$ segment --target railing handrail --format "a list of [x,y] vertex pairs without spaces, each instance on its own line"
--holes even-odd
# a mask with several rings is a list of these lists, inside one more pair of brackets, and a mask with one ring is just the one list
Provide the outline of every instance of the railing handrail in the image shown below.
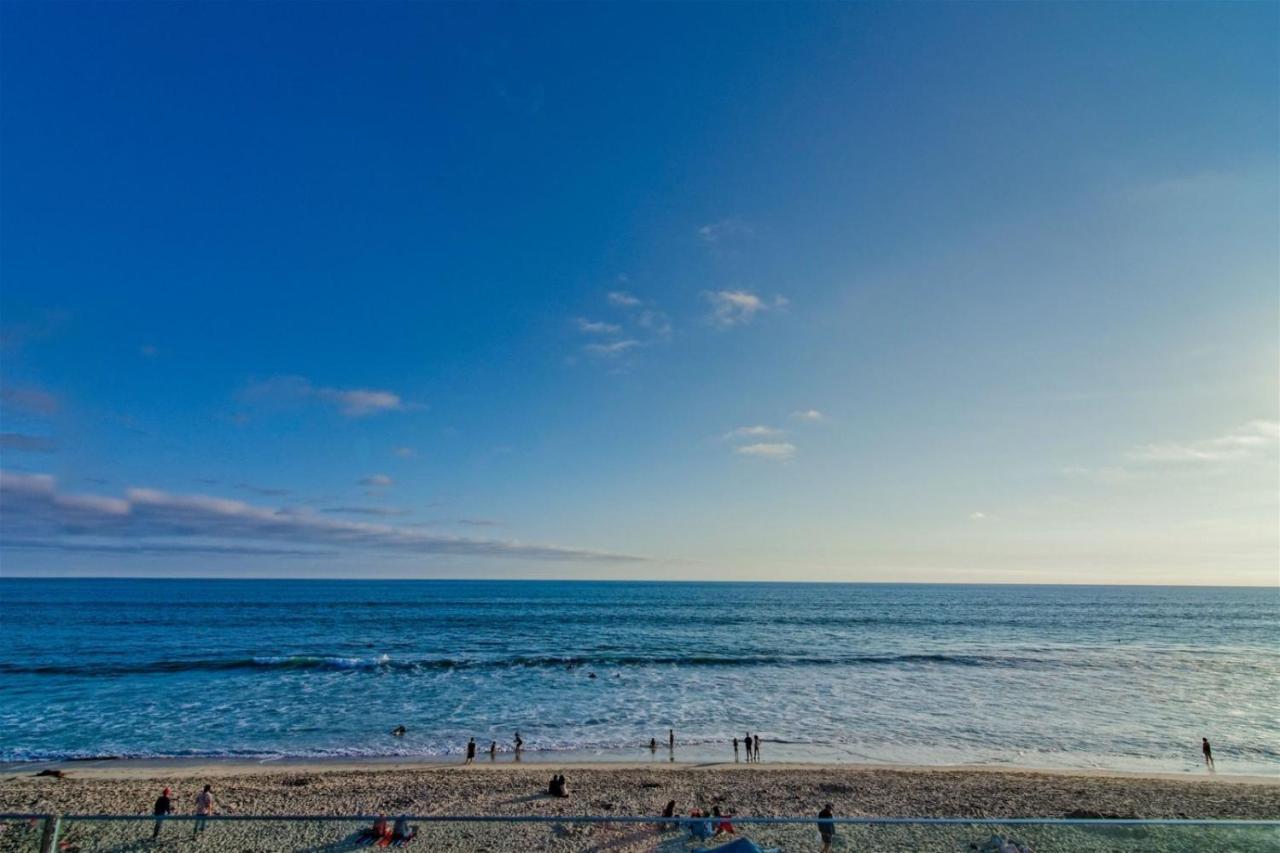
[[[390,813],[383,815],[374,814],[337,816],[333,815],[150,815],[58,814],[63,821],[185,821],[198,820],[237,822],[359,822],[399,818],[425,823],[657,823],[684,825],[726,820],[742,825],[824,824],[847,825],[929,825],[1114,826],[1215,826],[1280,827],[1280,819],[1247,819],[1079,818],[937,818],[915,817],[842,817],[822,818],[814,816],[756,817],[731,815],[695,817],[685,816],[568,816],[532,815],[518,816],[496,815],[420,815]],[[46,818],[54,815],[0,815],[0,820]]]

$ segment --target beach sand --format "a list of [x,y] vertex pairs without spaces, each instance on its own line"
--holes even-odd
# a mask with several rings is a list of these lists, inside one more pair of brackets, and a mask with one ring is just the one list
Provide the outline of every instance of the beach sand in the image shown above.
[[[662,765],[502,764],[466,767],[435,764],[298,763],[282,765],[222,763],[98,762],[63,764],[67,778],[36,778],[29,767],[0,773],[0,807],[3,811],[68,814],[147,814],[161,787],[171,786],[177,813],[188,813],[200,785],[212,783],[223,815],[357,815],[361,814],[606,816],[658,814],[668,800],[675,800],[680,814],[716,805],[736,815],[761,817],[810,816],[829,801],[839,817],[1063,817],[1080,811],[1109,817],[1280,819],[1280,778],[995,769],[743,764]],[[414,845],[431,849],[681,850],[679,834],[620,824],[602,827],[507,824],[499,827],[456,824],[429,828],[435,841]],[[361,824],[318,824],[305,830],[246,824],[215,824],[197,846],[189,843],[190,824],[175,822],[165,827],[166,846],[175,849],[342,849]],[[982,834],[971,828],[903,839],[903,830],[880,830],[848,847],[862,830],[841,828],[842,849],[891,849],[891,839],[903,849],[964,849],[948,846]],[[149,823],[105,828],[69,823],[63,837],[79,849],[131,849],[132,840],[151,834]],[[789,849],[817,849],[813,827],[741,827],[751,837]],[[1078,839],[1061,841],[1026,830],[1038,849],[1095,849]],[[567,774],[571,795],[567,800],[545,797],[546,782],[554,771]],[[1213,845],[1219,849],[1253,849],[1247,841]],[[1280,841],[1280,835],[1271,834],[1261,849]],[[1182,849],[1176,846],[1147,845],[1140,849]],[[1139,849],[1104,845],[1096,849]]]

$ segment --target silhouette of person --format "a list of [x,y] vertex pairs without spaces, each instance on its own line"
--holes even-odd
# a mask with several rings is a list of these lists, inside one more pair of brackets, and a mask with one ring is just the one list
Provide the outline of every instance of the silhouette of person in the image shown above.
[[1206,767],[1211,772],[1216,772],[1211,746],[1207,739],[1202,737],[1202,751]]

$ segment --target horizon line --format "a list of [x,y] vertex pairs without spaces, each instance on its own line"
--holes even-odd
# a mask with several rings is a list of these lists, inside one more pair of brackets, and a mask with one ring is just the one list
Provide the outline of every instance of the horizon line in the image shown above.
[[1114,588],[1257,589],[1280,589],[1280,584],[1112,583],[1070,582],[954,581],[814,580],[671,579],[450,577],[430,578],[371,577],[298,577],[266,576],[255,577],[90,575],[0,575],[0,581],[36,580],[41,581],[101,580],[124,581],[188,581],[257,582],[261,581],[439,583],[471,582],[488,583],[540,583],[731,584],[820,585],[941,586],[1077,587]]

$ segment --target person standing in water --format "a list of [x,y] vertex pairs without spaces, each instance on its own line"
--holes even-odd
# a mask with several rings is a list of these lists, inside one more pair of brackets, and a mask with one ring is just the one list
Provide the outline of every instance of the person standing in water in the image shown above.
[[651,753],[655,753],[657,748],[656,738],[651,738],[649,746]]
[[1211,746],[1207,738],[1202,738],[1202,752],[1206,767],[1211,773],[1216,771]]
[[489,753],[491,761],[496,761],[497,747],[496,740],[491,742],[491,745],[489,749]]
[[153,840],[157,839],[161,831],[164,817],[172,813],[172,805],[170,797],[171,789],[166,786],[154,804],[153,813],[156,818],[153,831]]
[[744,736],[744,744],[746,752],[746,759],[749,764],[752,760],[752,738],[749,732]]
[[518,730],[514,734],[514,760],[518,761],[520,760],[523,746],[523,741]]
[[674,750],[675,740],[674,733],[674,729],[669,729],[669,749]]
[[733,748],[735,759],[735,763],[737,763],[739,759],[739,739],[735,736],[732,741]]
[[759,735],[755,734],[753,744],[756,763],[760,761],[760,745],[761,741]]
[[468,765],[473,764],[476,754],[476,743],[474,737],[471,737],[468,743],[466,751],[466,758],[464,764]]
[[207,818],[214,813],[216,805],[215,799],[211,791],[211,785],[206,784],[200,794],[195,799],[195,813],[196,817],[193,828],[193,839],[207,829]]

